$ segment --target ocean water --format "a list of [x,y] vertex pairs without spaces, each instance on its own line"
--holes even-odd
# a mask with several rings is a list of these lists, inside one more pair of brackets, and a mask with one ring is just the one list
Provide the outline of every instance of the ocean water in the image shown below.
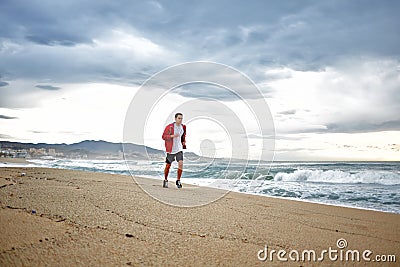
[[[185,160],[182,182],[203,186],[208,186],[246,193],[293,199],[305,201],[376,210],[395,213],[400,213],[400,162],[276,162],[269,164],[254,162],[238,161],[232,162],[221,160],[201,161],[191,160]],[[114,160],[83,160],[57,159],[55,160],[29,160],[29,166],[35,166],[100,172],[139,176],[160,179],[160,187],[163,177],[164,161],[134,161]],[[177,164],[174,162],[170,171],[169,180],[175,180]],[[0,164],[0,166],[12,166],[12,164]]]

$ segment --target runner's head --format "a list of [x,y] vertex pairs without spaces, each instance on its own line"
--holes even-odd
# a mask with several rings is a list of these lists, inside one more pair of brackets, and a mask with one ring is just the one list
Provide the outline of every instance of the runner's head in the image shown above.
[[175,116],[175,122],[179,125],[182,123],[183,117],[182,113],[176,113]]

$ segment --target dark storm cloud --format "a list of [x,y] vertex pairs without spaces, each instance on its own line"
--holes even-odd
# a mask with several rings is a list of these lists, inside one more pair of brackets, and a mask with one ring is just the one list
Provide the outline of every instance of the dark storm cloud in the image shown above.
[[[260,1],[256,3],[232,5],[226,8],[225,12],[220,12],[222,6],[221,2],[214,4],[214,8],[203,14],[201,7],[196,7],[194,13],[204,25],[200,31],[194,32],[191,28],[199,29],[197,23],[187,18],[184,23],[190,28],[178,36],[188,40],[193,40],[193,48],[213,58],[227,62],[243,69],[248,69],[255,64],[261,66],[288,66],[300,70],[320,70],[329,65],[334,64],[338,57],[371,55],[376,56],[397,56],[399,52],[400,31],[397,26],[397,15],[400,3],[393,1],[376,2],[372,1],[323,1],[303,2],[283,1],[271,3],[266,1]],[[201,19],[202,14],[208,19]],[[236,41],[230,43],[231,38]]]
[[[119,52],[117,47],[99,48],[95,40],[102,38],[107,38],[114,29],[121,29],[129,33],[140,31],[142,36],[137,37],[151,39],[154,34],[151,28],[152,21],[161,16],[155,16],[157,12],[155,5],[147,2],[137,1],[67,1],[63,2],[45,1],[0,1],[0,54],[2,58],[0,62],[0,71],[7,70],[7,78],[12,79],[24,78],[29,79],[50,79],[60,82],[83,82],[102,81],[121,82],[139,84],[162,67],[169,66],[162,59],[157,62],[138,60],[129,51]],[[146,73],[145,77],[140,73]]]
[[17,117],[13,117],[4,115],[0,115],[0,119],[17,119]]
[[62,88],[60,87],[58,87],[50,85],[36,85],[35,87],[46,90],[58,90]]
[[42,45],[54,46],[58,45],[65,46],[73,46],[77,44],[77,43],[69,39],[53,39],[47,38],[43,36],[37,36],[30,35],[26,36],[26,39],[35,43]]
[[9,83],[1,81],[0,82],[0,87],[3,87],[9,85]]
[[216,100],[214,99],[223,100],[221,99],[237,100],[238,98],[235,94],[224,88],[207,84],[189,84],[175,89],[174,92],[183,96],[195,98],[200,98],[206,100],[210,99],[211,100]]
[[[1,15],[0,20],[3,26],[0,32],[1,36],[9,39],[21,41],[27,41],[43,45],[68,45],[91,42],[90,38],[96,30],[97,26],[90,24],[90,7],[93,3],[81,1],[79,6],[79,1],[67,1],[63,2],[45,1],[37,1],[5,0],[0,3],[1,9]],[[101,13],[97,13],[95,20],[99,19]]]
[[400,131],[400,119],[396,120],[385,121],[377,123],[359,122],[344,123],[338,124],[334,123],[325,125],[327,126],[326,132],[341,133],[359,133],[364,132],[387,131]]
[[176,88],[173,92],[186,97],[201,99],[206,101],[208,100],[212,101],[216,100],[221,101],[241,101],[244,99],[259,99],[263,93],[268,93],[266,90],[260,91],[248,84],[244,84],[235,91],[231,88],[229,89],[222,86],[213,85],[199,82],[200,83],[195,83],[189,84]]
[[[33,77],[50,77],[68,73],[71,81],[85,77],[104,79],[104,73],[124,79],[132,78],[120,68],[125,59],[96,54],[79,59],[80,69],[68,57],[78,55],[72,51],[80,44],[92,45],[97,38],[115,28],[133,29],[141,33],[143,37],[180,53],[184,60],[210,59],[233,65],[245,71],[252,70],[256,79],[262,79],[263,73],[257,73],[257,66],[289,66],[303,70],[316,70],[334,63],[337,57],[345,57],[349,55],[362,55],[391,56],[399,54],[400,34],[397,17],[400,1],[299,1],[289,0],[276,2],[260,1],[243,2],[239,1],[204,1],[188,4],[178,1],[159,2],[153,1],[68,1],[61,2],[47,1],[1,1],[0,6],[0,35],[3,40],[2,49],[4,54],[13,53],[15,58],[6,61],[10,74],[30,75],[30,70]],[[58,51],[58,56],[35,53],[35,47],[22,57],[14,54],[18,50],[8,51],[6,41],[14,42],[24,48],[33,44],[48,46],[65,46],[66,50]],[[167,62],[142,62],[138,65],[132,62],[127,61],[129,69],[140,71],[145,67],[151,67],[151,73],[160,69]],[[23,71],[17,71],[23,64],[31,67]],[[48,68],[43,67],[42,60],[50,63]],[[6,68],[5,64],[0,64],[0,69]],[[98,60],[94,62],[92,56],[97,56]],[[167,64],[179,63],[173,60]]]

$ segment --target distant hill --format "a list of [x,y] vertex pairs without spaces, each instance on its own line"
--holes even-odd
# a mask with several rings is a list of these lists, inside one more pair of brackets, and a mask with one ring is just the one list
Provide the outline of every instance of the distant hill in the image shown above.
[[54,148],[57,153],[63,153],[63,157],[80,158],[87,158],[91,159],[98,158],[123,158],[123,150],[127,158],[147,158],[147,153],[151,158],[164,157],[164,151],[145,146],[125,142],[123,147],[121,143],[114,143],[101,140],[97,141],[93,140],[86,140],[77,143],[69,144],[65,144],[29,143],[25,143],[5,141],[0,141],[1,149],[26,150],[29,152],[30,148],[39,149],[44,149],[47,151]]
[[126,152],[143,152],[143,153],[147,150],[148,153],[155,154],[163,153],[162,150],[155,149],[147,146],[130,143],[124,143],[124,146],[122,146],[122,143],[114,143],[101,140],[99,141],[90,140],[86,140],[78,143],[71,144],[67,146],[72,149],[83,149],[94,152],[99,153],[116,153],[119,151],[123,151],[124,148]]

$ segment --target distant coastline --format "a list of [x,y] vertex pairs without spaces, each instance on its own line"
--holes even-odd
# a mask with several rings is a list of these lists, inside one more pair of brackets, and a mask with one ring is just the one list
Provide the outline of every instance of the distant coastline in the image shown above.
[[70,144],[25,143],[6,141],[0,141],[0,157],[15,158],[38,159],[54,159],[58,158],[81,159],[114,159],[119,160],[124,159],[124,155],[134,159],[147,159],[147,154],[152,158],[164,157],[164,151],[142,145],[132,144],[113,143],[101,140],[97,141],[93,140],[85,140],[81,142]]

